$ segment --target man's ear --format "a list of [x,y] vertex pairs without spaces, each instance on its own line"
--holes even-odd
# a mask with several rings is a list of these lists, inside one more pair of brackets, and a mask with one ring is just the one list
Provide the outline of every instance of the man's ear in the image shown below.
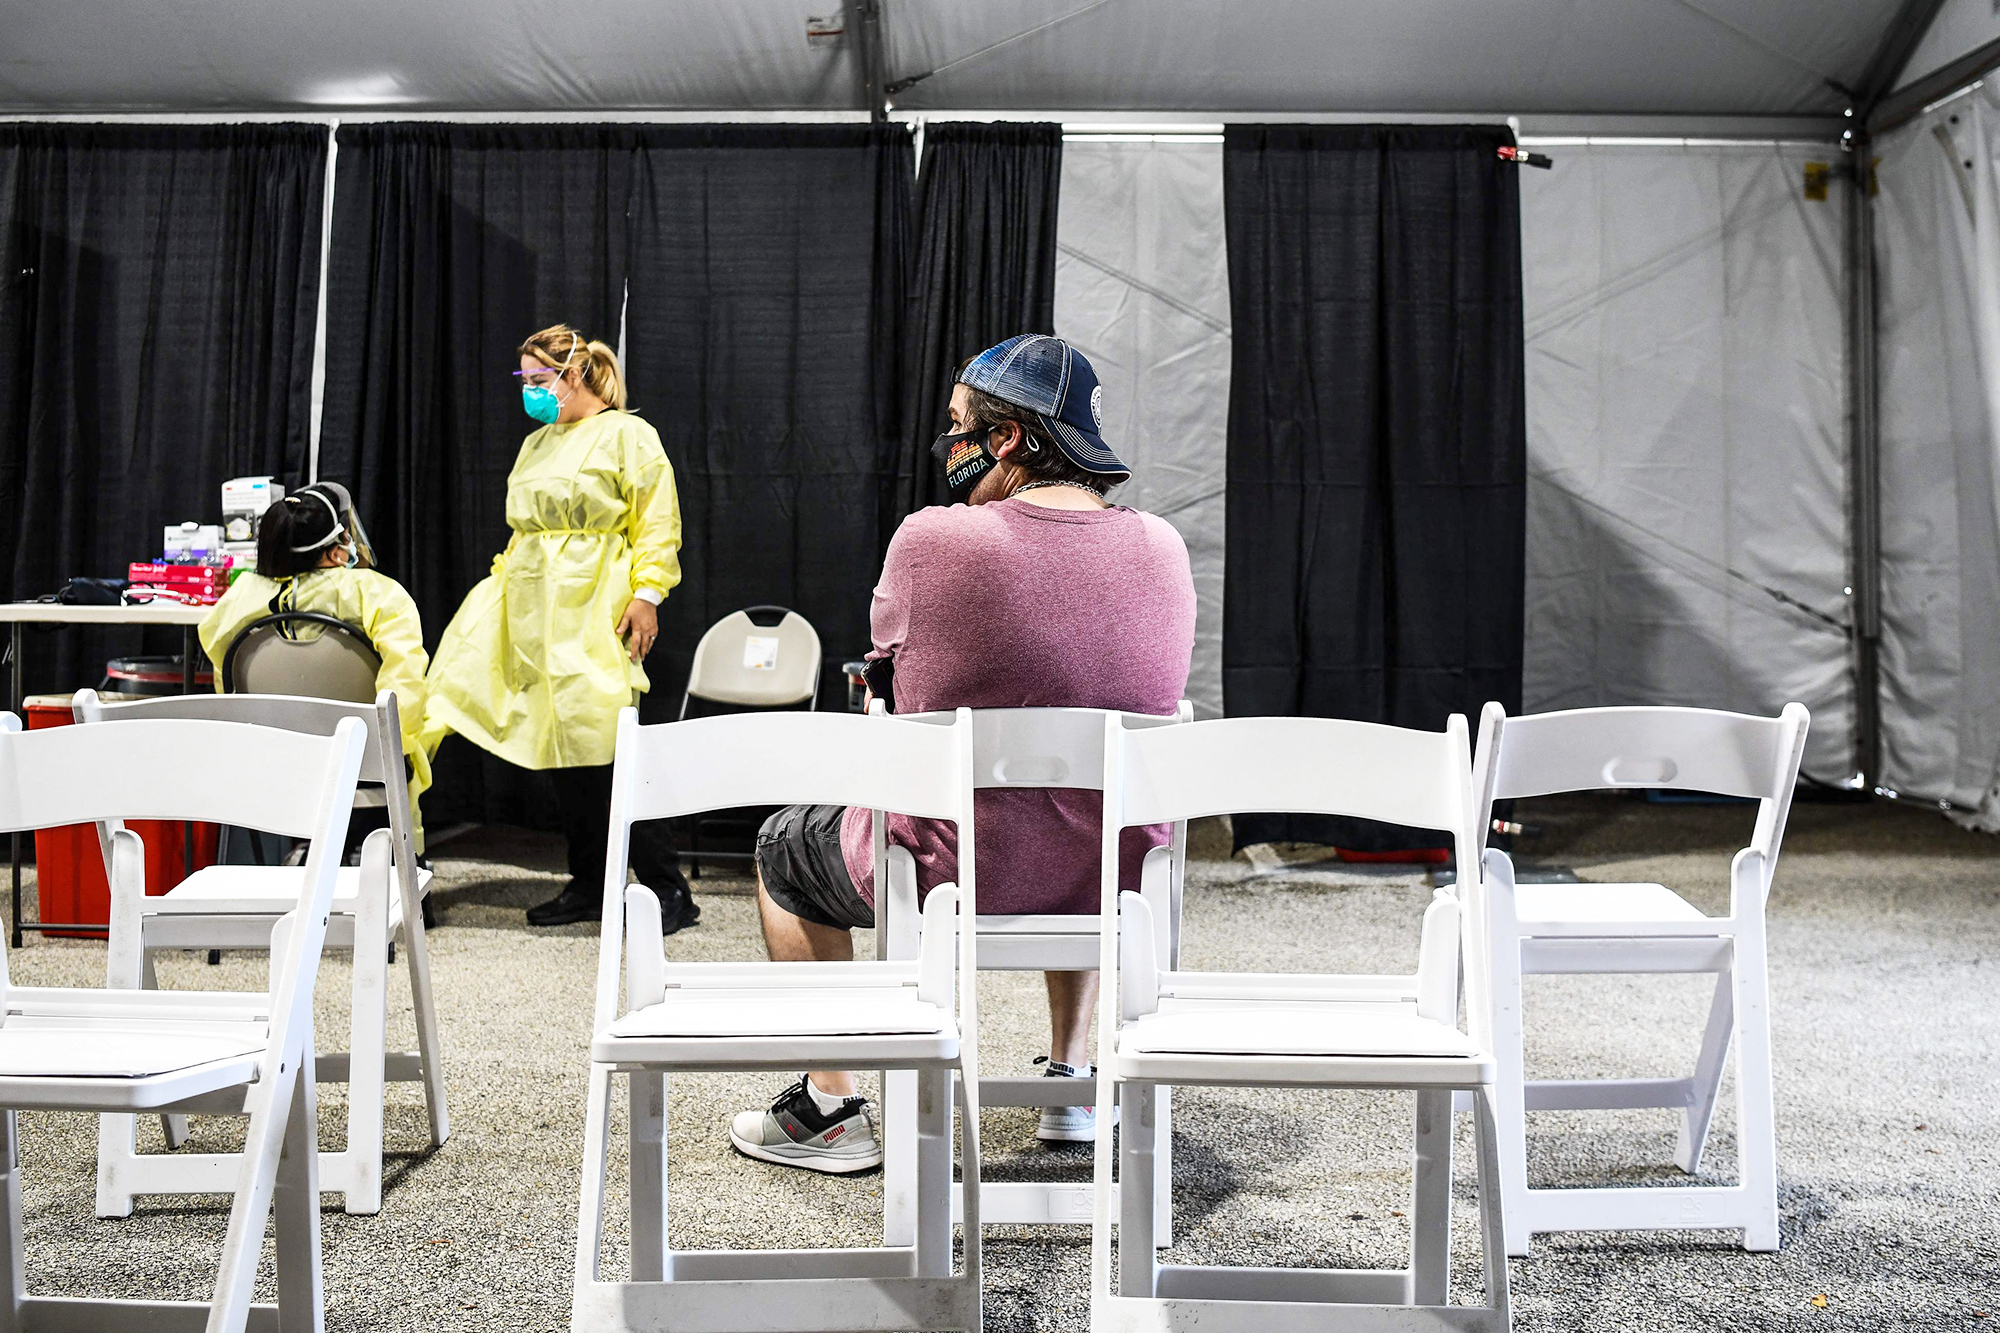
[[1024,442],[1024,432],[1020,422],[1006,419],[992,427],[988,441],[988,449],[996,461],[1005,461],[1020,449]]

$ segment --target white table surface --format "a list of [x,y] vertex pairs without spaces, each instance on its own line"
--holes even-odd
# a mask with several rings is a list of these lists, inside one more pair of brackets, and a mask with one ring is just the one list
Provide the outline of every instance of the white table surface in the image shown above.
[[21,623],[98,624],[197,626],[213,608],[164,602],[135,605],[104,606],[66,605],[50,602],[0,603],[0,624]]

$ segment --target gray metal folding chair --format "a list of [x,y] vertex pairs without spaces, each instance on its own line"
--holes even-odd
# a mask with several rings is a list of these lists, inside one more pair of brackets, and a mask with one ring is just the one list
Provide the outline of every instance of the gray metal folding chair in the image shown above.
[[372,703],[382,659],[360,627],[321,612],[279,612],[250,623],[231,643],[222,665],[224,692],[269,694]]
[[[732,612],[712,625],[697,644],[678,718],[685,721],[695,700],[724,706],[725,711],[792,708],[802,705],[816,711],[822,662],[820,638],[811,623],[796,612],[777,605],[758,605]],[[689,876],[699,879],[702,859],[701,832],[710,825],[742,827],[745,821],[724,811],[690,816],[686,821]],[[712,861],[749,861],[748,852],[707,852]]]

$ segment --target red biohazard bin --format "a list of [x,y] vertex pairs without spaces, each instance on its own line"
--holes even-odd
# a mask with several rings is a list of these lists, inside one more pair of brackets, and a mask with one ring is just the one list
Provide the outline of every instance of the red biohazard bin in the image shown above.
[[[82,824],[35,831],[39,920],[47,922],[78,923],[109,922],[110,893],[95,825]],[[149,820],[128,820],[125,826],[140,836],[145,848],[145,893],[153,896],[162,895],[185,878],[184,840],[192,836],[192,868],[199,869],[216,863],[220,825]],[[30,696],[22,702],[29,730],[73,724],[73,713],[68,696]],[[46,930],[48,936],[104,939],[106,930]]]

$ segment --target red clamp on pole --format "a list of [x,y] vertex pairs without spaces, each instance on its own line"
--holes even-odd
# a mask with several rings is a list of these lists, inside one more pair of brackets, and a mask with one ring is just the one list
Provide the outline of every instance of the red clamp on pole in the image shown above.
[[1502,145],[1497,150],[1499,158],[1516,164],[1544,169],[1552,169],[1553,159],[1549,156],[1510,145]]

